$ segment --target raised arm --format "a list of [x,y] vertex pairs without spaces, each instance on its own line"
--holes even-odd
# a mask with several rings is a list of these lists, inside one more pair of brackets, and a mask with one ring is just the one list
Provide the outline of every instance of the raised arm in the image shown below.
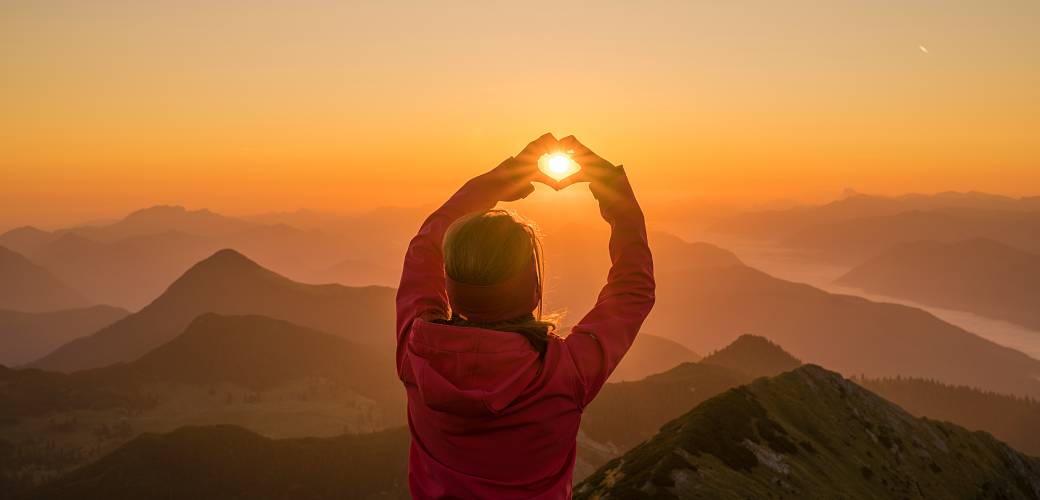
[[403,352],[413,323],[417,318],[428,319],[445,318],[448,310],[442,247],[445,232],[454,221],[467,214],[492,208],[500,201],[513,201],[524,198],[534,191],[533,181],[543,182],[555,187],[555,182],[542,174],[537,167],[537,159],[557,142],[550,134],[546,134],[530,144],[515,157],[508,158],[492,170],[470,180],[447,201],[427,218],[411,241],[406,252],[401,279],[396,298],[397,320],[397,365],[400,374]]
[[573,156],[582,167],[583,175],[563,181],[562,185],[589,180],[591,191],[599,202],[602,216],[611,226],[609,252],[612,263],[607,280],[594,307],[572,330],[565,342],[581,378],[578,396],[583,406],[588,404],[595,396],[631,346],[643,322],[653,307],[655,296],[655,286],[652,257],[648,244],[644,216],[637,202],[622,166],[616,167],[594,154],[572,137],[560,140],[561,146],[574,151]]

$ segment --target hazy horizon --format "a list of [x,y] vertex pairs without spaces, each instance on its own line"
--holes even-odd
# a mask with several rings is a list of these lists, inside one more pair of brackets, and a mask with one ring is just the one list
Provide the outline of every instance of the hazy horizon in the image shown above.
[[358,211],[371,206],[436,203],[471,175],[489,169],[539,133],[576,134],[612,161],[624,163],[646,202],[687,197],[748,205],[778,199],[821,201],[848,187],[875,194],[978,190],[1020,196],[1040,193],[1040,64],[1039,4],[1027,1],[969,4],[925,0],[905,3],[849,2],[822,8],[813,3],[669,4],[653,9],[618,3],[473,7],[463,3],[397,6],[302,2],[251,9],[235,1],[197,10],[175,2],[9,2],[0,7],[1,57],[6,82],[0,119],[0,209],[5,219],[57,226],[73,218],[104,218],[154,204],[179,204],[230,213],[248,213],[309,207],[324,211]]

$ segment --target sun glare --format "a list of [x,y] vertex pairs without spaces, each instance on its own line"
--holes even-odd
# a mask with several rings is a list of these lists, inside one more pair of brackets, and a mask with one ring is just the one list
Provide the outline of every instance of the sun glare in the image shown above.
[[565,178],[578,171],[579,167],[570,156],[564,153],[551,153],[543,156],[539,161],[539,165],[540,169],[555,180],[560,180]]

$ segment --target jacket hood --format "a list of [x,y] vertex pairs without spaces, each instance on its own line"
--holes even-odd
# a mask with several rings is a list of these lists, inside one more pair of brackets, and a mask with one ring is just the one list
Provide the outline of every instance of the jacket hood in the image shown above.
[[540,371],[539,355],[523,336],[515,333],[434,323],[417,319],[408,342],[411,367],[424,404],[436,411],[470,417],[499,414],[513,403],[537,377]]

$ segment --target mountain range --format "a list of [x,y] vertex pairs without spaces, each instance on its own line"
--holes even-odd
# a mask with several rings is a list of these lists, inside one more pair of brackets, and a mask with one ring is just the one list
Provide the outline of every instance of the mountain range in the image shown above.
[[116,408],[129,402],[140,402],[147,396],[161,397],[161,386],[184,385],[203,387],[230,384],[254,391],[261,391],[296,380],[318,377],[341,384],[380,403],[395,423],[403,423],[403,396],[395,370],[383,360],[376,348],[355,343],[338,336],[264,316],[228,316],[209,313],[199,316],[179,335],[133,361],[65,374],[33,369],[3,369],[0,387],[1,417],[40,416],[71,410]]
[[[621,448],[614,458],[576,487],[576,498],[751,498],[832,496],[846,498],[1037,498],[1040,493],[1040,461],[1017,452],[984,433],[972,432],[951,424],[916,418],[851,381],[813,365],[798,367],[798,361],[766,339],[748,336],[696,363],[688,363],[640,382],[609,383],[587,412],[579,440],[586,457],[590,446],[586,434],[618,437],[616,442],[603,441],[595,446]],[[23,498],[137,498],[159,490],[178,498],[324,498],[338,495],[353,498],[406,498],[407,431],[403,428],[361,436],[271,440],[235,426],[185,427],[170,433],[140,435],[105,456],[28,492]],[[656,413],[662,422],[633,420],[632,415]],[[786,368],[784,373],[751,381],[754,375]],[[0,441],[0,465],[7,459],[11,448]],[[643,430],[626,438],[623,431],[633,427]]]
[[718,222],[710,228],[711,232],[754,239],[779,241],[801,232],[856,220],[892,216],[908,212],[959,211],[963,213],[980,212],[1031,212],[1040,211],[1040,197],[1015,198],[978,192],[945,192],[933,194],[921,194],[915,193],[898,196],[879,196],[852,192],[840,199],[820,205],[800,206],[776,210],[767,210],[746,212],[735,215]]
[[[190,265],[223,248],[236,248],[263,264],[299,281],[324,283],[340,279],[359,285],[395,283],[399,275],[400,255],[423,215],[413,210],[379,210],[357,216],[344,216],[321,214],[276,214],[246,218],[223,215],[206,210],[191,210],[178,206],[155,206],[134,212],[112,223],[78,226],[47,231],[31,227],[21,227],[0,235],[0,244],[27,256],[96,302],[110,304],[136,310],[144,306]],[[359,268],[367,268],[367,276],[343,276],[345,260],[354,261]]]
[[25,312],[45,312],[89,306],[91,302],[79,292],[71,288],[43,267],[36,264],[24,256],[10,249],[0,246],[0,310],[9,310]]
[[703,353],[720,348],[745,333],[765,336],[781,345],[799,359],[829,367],[847,374],[863,374],[874,377],[903,375],[937,379],[951,384],[968,385],[1003,393],[1040,397],[1040,361],[1012,349],[1003,347],[941,320],[922,310],[900,305],[874,302],[858,297],[828,293],[810,286],[781,280],[747,266],[705,267],[706,268],[657,275],[657,303],[644,328]]
[[899,244],[849,271],[838,279],[837,283],[877,294],[907,299],[926,305],[968,311],[985,316],[1010,321],[1040,331],[1040,254],[1030,253],[987,239],[975,238],[950,243],[926,241]]
[[0,311],[0,365],[20,365],[37,359],[70,341],[92,333],[127,316],[129,312],[123,309],[107,306],[91,306],[83,308],[38,313],[4,310]]
[[340,285],[309,285],[295,282],[266,269],[234,250],[222,250],[193,266],[169,286],[167,290],[146,307],[89,336],[76,339],[30,365],[36,368],[68,372],[134,360],[154,348],[172,339],[198,316],[210,312],[225,314],[261,314],[336,334],[359,343],[386,347],[393,344],[394,289],[380,287],[351,288]]

